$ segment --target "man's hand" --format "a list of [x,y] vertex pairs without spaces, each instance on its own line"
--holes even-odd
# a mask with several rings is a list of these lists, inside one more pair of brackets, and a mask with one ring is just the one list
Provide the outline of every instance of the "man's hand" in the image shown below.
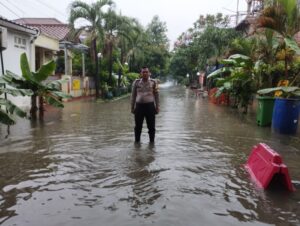
[[159,107],[156,107],[156,114],[158,114],[160,110]]
[[133,114],[135,113],[135,109],[133,107],[131,110],[132,115]]

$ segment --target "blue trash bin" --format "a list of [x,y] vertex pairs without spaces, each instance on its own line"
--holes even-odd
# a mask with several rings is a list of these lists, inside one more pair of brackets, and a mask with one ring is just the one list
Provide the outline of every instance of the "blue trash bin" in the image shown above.
[[299,118],[299,108],[300,100],[298,99],[287,99],[277,98],[276,97],[273,111],[272,122],[272,128],[277,132],[284,134],[295,134],[297,131],[298,122]]

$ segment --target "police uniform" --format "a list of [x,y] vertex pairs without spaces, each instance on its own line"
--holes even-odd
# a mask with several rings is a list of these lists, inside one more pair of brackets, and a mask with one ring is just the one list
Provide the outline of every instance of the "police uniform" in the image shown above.
[[147,78],[149,79],[147,81],[143,81],[143,79],[136,79],[133,84],[132,88],[131,101],[131,108],[134,113],[135,117],[135,126],[134,130],[135,134],[135,141],[140,143],[140,138],[142,130],[143,121],[145,117],[148,129],[149,138],[150,142],[154,142],[155,136],[155,118],[156,110],[159,106],[159,95],[157,83],[154,79]]

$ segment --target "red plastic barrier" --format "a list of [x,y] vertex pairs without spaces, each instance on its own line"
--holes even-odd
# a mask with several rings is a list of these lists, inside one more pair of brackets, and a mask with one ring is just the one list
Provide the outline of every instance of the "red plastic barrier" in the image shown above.
[[219,99],[218,104],[225,105],[229,105],[230,104],[230,100],[228,94],[222,93],[219,97]]
[[215,96],[215,95],[218,90],[218,88],[212,88],[209,92],[209,98],[212,103],[219,105],[229,105],[230,103],[230,102],[228,94],[223,93],[218,97]]
[[216,91],[217,93],[217,88],[213,88],[209,90],[209,98],[212,103],[217,104],[217,98],[215,96]]
[[286,165],[282,163],[282,159],[280,155],[264,143],[259,143],[258,145],[254,146],[251,153],[245,166],[248,172],[250,173],[251,177],[258,186],[262,188],[267,189],[271,182],[274,177],[279,176],[281,183],[285,186],[287,190],[291,191],[295,191],[295,189],[291,182],[291,180],[289,176],[288,169]]

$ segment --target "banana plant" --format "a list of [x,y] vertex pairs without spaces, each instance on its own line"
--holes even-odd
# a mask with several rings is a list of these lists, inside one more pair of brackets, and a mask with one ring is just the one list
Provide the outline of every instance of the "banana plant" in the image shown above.
[[243,113],[247,113],[248,106],[251,101],[253,93],[255,92],[255,77],[253,72],[254,68],[254,64],[251,58],[247,56],[240,54],[235,54],[226,59],[222,60],[220,63],[226,66],[213,72],[206,77],[209,79],[214,79],[218,88],[216,95],[217,97],[224,93],[228,94],[234,98],[234,107],[239,107],[239,106],[243,108]]
[[[60,88],[64,80],[58,80],[47,82],[46,79],[52,74],[55,69],[56,65],[53,60],[41,66],[37,72],[31,72],[26,54],[22,53],[20,59],[20,65],[22,73],[22,76],[16,75],[10,71],[6,71],[6,74],[2,77],[5,82],[9,85],[14,87],[17,89],[28,89],[32,91],[31,102],[31,106],[30,113],[32,118],[36,118],[36,114],[39,109],[40,117],[43,117],[44,109],[44,101],[50,105],[61,108],[64,107],[62,102],[62,98],[70,98],[71,96],[63,93]],[[39,97],[39,107],[37,107],[37,97]]]
[[283,98],[288,98],[299,99],[300,97],[300,88],[296,86],[291,86],[287,87],[278,87],[262,89],[257,91],[258,94],[261,95],[270,95],[274,96],[275,92],[280,91],[281,93],[280,97]]
[[6,98],[7,94],[9,94],[13,96],[30,96],[34,93],[31,90],[27,89],[22,89],[6,88],[4,84],[5,84],[5,82],[0,76],[0,123],[7,125],[11,125],[15,124],[15,119],[13,116],[15,115],[20,117],[23,118],[27,116],[26,112],[21,109],[17,106],[11,101]]

